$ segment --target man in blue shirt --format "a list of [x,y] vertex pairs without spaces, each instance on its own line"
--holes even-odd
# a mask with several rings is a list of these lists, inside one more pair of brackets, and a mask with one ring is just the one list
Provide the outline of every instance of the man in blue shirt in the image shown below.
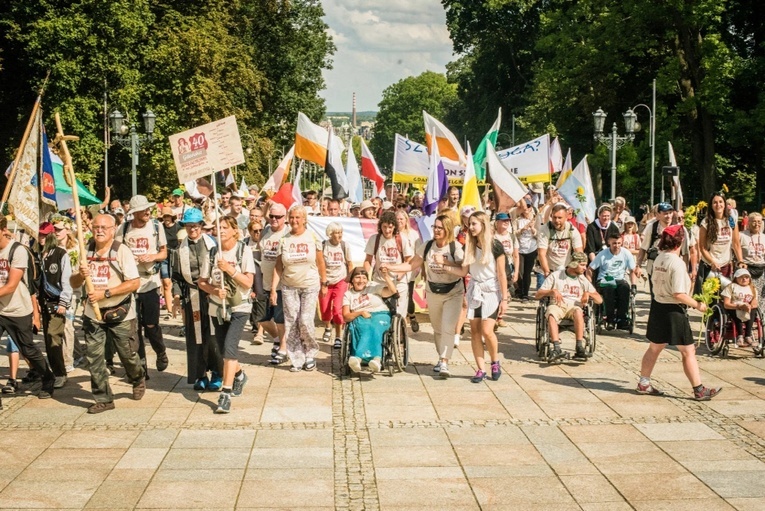
[[[608,248],[599,252],[589,266],[592,280],[596,282],[597,287],[603,297],[606,311],[605,317],[607,329],[611,330],[615,328],[628,330],[630,326],[627,316],[629,308],[629,300],[630,292],[636,293],[636,284],[637,278],[634,272],[636,265],[633,255],[627,250],[622,249],[622,239],[618,232],[608,234]],[[626,281],[627,273],[629,275],[631,286]]]

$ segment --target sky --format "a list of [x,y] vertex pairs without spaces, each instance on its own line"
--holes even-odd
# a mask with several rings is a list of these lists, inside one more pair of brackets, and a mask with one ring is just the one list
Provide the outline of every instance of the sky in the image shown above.
[[405,77],[418,75],[425,71],[445,72],[445,66],[452,58],[452,47],[445,21],[445,12],[439,0],[324,0],[325,20],[337,48],[333,61],[333,69],[323,71],[327,89],[319,93],[325,98],[327,111],[352,111],[352,94],[356,91],[358,111],[377,110],[385,88]]

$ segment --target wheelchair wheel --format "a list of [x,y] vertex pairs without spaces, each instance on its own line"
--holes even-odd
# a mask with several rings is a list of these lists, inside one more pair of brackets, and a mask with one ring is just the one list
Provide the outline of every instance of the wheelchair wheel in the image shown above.
[[408,362],[408,338],[406,332],[406,325],[404,320],[400,315],[396,315],[393,319],[391,327],[390,338],[390,344],[393,357],[392,358],[396,369],[400,372],[404,372]]
[[706,325],[705,340],[708,351],[713,355],[717,355],[722,351],[726,344],[724,337],[725,317],[721,309],[717,304],[712,307],[713,313],[706,319]]
[[761,358],[765,357],[765,341],[763,338],[763,325],[762,316],[759,311],[759,309],[753,309],[752,313],[754,314],[753,319],[753,325],[752,336],[754,341],[753,348],[754,354],[756,358]]
[[538,348],[538,356],[542,361],[547,361],[550,349],[551,349],[551,344],[549,330],[546,324],[542,334],[542,339]]
[[350,357],[350,347],[351,342],[350,339],[350,334],[349,329],[347,324],[344,329],[343,334],[340,356],[340,365],[341,363],[340,372],[341,375],[349,376],[351,372],[348,365],[348,361]]
[[630,323],[629,328],[629,333],[632,334],[634,333],[635,324],[636,320],[636,309],[635,300],[634,296],[630,296],[629,305],[629,319]]
[[593,307],[595,311],[595,330],[597,334],[601,334],[604,328],[603,325],[603,308],[602,304],[598,305],[599,304],[595,304],[591,307]]
[[545,317],[545,308],[541,304],[537,307],[536,314],[536,324],[535,341],[536,351],[539,353],[544,340],[545,332],[546,328]]

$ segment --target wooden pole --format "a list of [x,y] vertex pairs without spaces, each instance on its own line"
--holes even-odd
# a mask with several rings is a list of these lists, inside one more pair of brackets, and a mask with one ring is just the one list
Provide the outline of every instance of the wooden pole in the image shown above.
[[[213,203],[215,215],[216,235],[218,247],[217,254],[219,258],[222,258],[222,243],[220,235],[220,221],[218,204],[215,198],[216,183],[215,172],[212,173],[211,182],[213,191]],[[226,299],[222,299],[223,316],[226,317]],[[221,289],[225,289],[224,276],[221,271]],[[212,260],[209,264],[213,265],[216,263]]]
[[[78,243],[80,254],[80,261],[86,260],[86,250],[84,241],[82,217],[80,206],[76,176],[72,164],[72,160],[66,142],[68,140],[79,140],[79,137],[64,135],[59,115],[56,112],[54,116],[57,130],[56,138],[61,149],[61,154],[64,165],[64,171],[71,183],[72,195],[74,204]],[[90,276],[85,279],[86,290],[88,294],[92,293],[95,289]],[[97,303],[92,304],[95,318],[98,322],[102,320],[100,309]]]

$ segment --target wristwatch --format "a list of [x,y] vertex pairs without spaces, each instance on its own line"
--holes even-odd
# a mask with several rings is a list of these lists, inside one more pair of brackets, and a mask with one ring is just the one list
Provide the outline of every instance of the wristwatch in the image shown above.
[[328,281],[323,281],[325,282],[321,282],[321,286],[323,287],[327,287],[328,285]]
[[108,289],[107,288],[104,292],[104,297],[108,299],[109,298],[111,298],[112,294],[110,290]]

